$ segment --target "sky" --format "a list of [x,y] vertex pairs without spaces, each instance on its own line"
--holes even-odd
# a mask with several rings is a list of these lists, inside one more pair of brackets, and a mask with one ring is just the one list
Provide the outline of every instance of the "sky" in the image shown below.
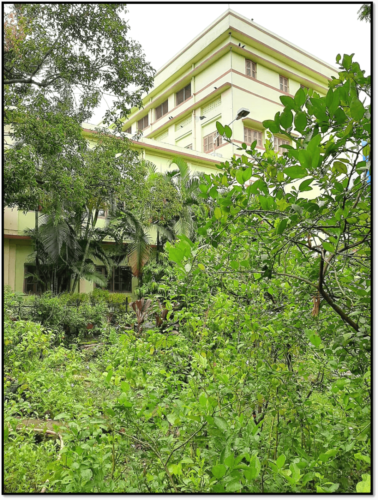
[[[257,24],[282,37],[331,65],[336,66],[335,59],[337,54],[355,54],[354,59],[370,75],[370,53],[371,49],[370,24],[358,20],[357,12],[362,4],[343,3],[329,4],[311,4],[299,3],[295,4],[215,3],[205,4],[128,4],[128,12],[126,16],[130,27],[129,36],[141,44],[148,62],[158,71],[162,66],[230,7],[234,11],[254,20]],[[89,122],[95,124],[99,123],[108,105],[111,105],[112,98],[107,95]]]

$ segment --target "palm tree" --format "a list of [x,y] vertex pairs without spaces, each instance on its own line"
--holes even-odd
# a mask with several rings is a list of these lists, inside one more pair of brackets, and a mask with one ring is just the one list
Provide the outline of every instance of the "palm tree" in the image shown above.
[[115,243],[113,250],[109,254],[115,264],[119,264],[126,258],[128,258],[133,274],[138,277],[139,285],[142,281],[142,269],[150,254],[150,237],[138,217],[128,209],[119,206],[112,210],[108,220],[108,225],[105,230],[107,235],[111,237]]
[[28,231],[36,248],[38,248],[39,266],[36,277],[41,286],[42,290],[52,289],[56,293],[62,291],[63,283],[68,281],[73,273],[75,277],[71,290],[73,292],[79,279],[85,279],[101,286],[107,286],[102,274],[96,271],[96,260],[100,260],[109,271],[111,262],[101,245],[104,235],[99,233],[96,237],[92,236],[89,246],[87,240],[81,236],[77,229],[65,212],[52,214],[40,214],[38,222],[38,231],[32,230]]
[[169,166],[176,165],[178,169],[165,173],[166,177],[170,179],[177,192],[182,205],[182,209],[180,214],[173,226],[173,228],[176,234],[182,234],[193,240],[196,236],[195,229],[195,214],[194,207],[199,205],[198,193],[201,176],[192,174],[189,167],[185,161],[179,157],[175,157]]

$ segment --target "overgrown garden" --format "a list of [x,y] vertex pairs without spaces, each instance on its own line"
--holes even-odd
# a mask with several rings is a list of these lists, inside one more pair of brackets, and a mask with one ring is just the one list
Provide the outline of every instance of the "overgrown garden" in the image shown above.
[[[34,183],[11,190],[11,181],[6,202],[27,209],[43,200],[44,211],[32,236],[38,261],[37,277],[44,293],[31,297],[6,290],[4,304],[4,469],[4,488],[6,493],[222,493],[370,493],[371,413],[371,344],[370,311],[371,287],[370,80],[350,55],[338,56],[339,76],[331,81],[325,98],[302,87],[293,97],[282,96],[283,111],[263,124],[269,132],[263,153],[253,144],[239,147],[242,157],[219,164],[219,173],[193,178],[184,162],[177,158],[169,175],[162,176],[133,156],[126,139],[116,141],[99,133],[102,140],[92,150],[79,138],[68,145],[75,162],[57,172],[59,190],[51,184],[60,151],[44,150],[25,126],[16,127],[20,145],[8,151],[9,179],[20,179],[20,169],[27,169]],[[98,288],[91,294],[75,293],[74,286],[64,293],[59,288],[65,276],[90,279],[103,288],[107,280],[95,272],[98,259],[109,269],[127,256],[132,258],[134,272],[139,276],[138,299],[129,305],[123,296]],[[278,156],[272,143],[273,133],[288,137],[292,143]],[[98,211],[105,207],[111,212],[109,223],[103,230],[96,226]],[[158,238],[156,250],[152,254],[147,232],[153,224]],[[105,252],[101,243],[109,236],[118,243],[113,253]],[[231,128],[217,123],[218,134],[232,142]],[[88,165],[90,169],[77,186],[72,180]]]

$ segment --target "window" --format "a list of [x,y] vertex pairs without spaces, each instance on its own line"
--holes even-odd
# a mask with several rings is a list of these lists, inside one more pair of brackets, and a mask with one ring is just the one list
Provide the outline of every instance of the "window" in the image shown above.
[[279,137],[274,137],[274,151],[283,154],[281,153],[285,152],[285,149],[280,148],[281,145],[286,144],[290,145],[290,141],[278,138]]
[[248,145],[252,144],[256,139],[257,143],[257,147],[258,146],[262,147],[262,133],[258,131],[247,128],[244,128],[244,142]]
[[192,144],[190,144],[184,147],[187,149],[193,150],[191,149],[193,149]]
[[[111,292],[132,292],[132,275],[131,268],[127,266],[120,266],[113,269],[111,276],[108,281],[106,289]],[[96,271],[102,274],[105,278],[107,277],[106,270],[106,266],[96,266]],[[98,284],[96,287],[101,288]]]
[[107,212],[105,209],[99,209],[98,213],[98,217],[101,218],[106,218]]
[[279,77],[280,85],[280,90],[284,91],[285,92],[289,93],[289,82],[287,78],[282,76]]
[[168,100],[165,101],[165,102],[160,105],[156,108],[155,109],[156,116],[156,120],[168,113]]
[[203,138],[203,144],[204,152],[207,153],[214,151],[215,148],[220,146],[222,143],[222,136],[219,136],[217,132],[213,132],[213,133],[208,135]]
[[145,117],[138,121],[138,130],[144,130],[147,126],[148,128],[149,122],[149,120],[148,113]]
[[178,92],[176,94],[176,105],[178,105],[186,100],[190,97],[191,97],[191,83],[189,83],[189,84]]
[[257,66],[255,62],[246,59],[245,61],[246,65],[246,75],[255,78],[257,78]]
[[31,294],[36,294],[42,292],[41,287],[35,276],[27,276],[30,274],[35,274],[36,270],[36,269],[35,265],[25,265],[24,268],[24,293]]
[[[36,267],[34,264],[24,265],[24,293],[31,294],[39,294],[43,291],[41,282],[36,279]],[[59,293],[70,290],[70,274],[60,274],[56,273],[52,278],[52,281],[51,285],[53,290]]]
[[130,126],[126,131],[125,129],[125,133],[131,134],[132,132],[132,127]]

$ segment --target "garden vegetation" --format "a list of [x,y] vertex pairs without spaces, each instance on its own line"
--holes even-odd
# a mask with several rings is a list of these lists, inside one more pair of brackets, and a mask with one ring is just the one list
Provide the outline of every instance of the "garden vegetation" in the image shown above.
[[[66,114],[46,104],[46,131],[58,117],[57,134],[41,142],[20,116],[12,123],[19,146],[7,149],[7,202],[26,210],[44,201],[32,236],[38,267],[35,273],[44,293],[30,297],[6,289],[4,304],[4,491],[8,493],[370,493],[371,438],[371,339],[370,316],[371,286],[370,79],[350,55],[338,56],[339,75],[331,80],[326,97],[301,87],[293,98],[281,95],[283,111],[263,124],[268,131],[264,151],[259,153],[255,143],[238,147],[242,157],[219,164],[219,173],[194,178],[181,158],[174,159],[177,169],[164,176],[132,155],[126,138],[116,140],[98,131],[98,142],[91,150],[78,132],[76,117],[65,127]],[[57,9],[79,15],[86,6],[29,6],[18,12],[21,28],[5,56],[16,58],[9,70],[7,85],[32,85],[38,73],[22,61],[23,37],[28,41],[28,16],[37,23],[34,9],[50,9],[49,20]],[[110,270],[128,256],[139,279],[137,298],[130,304],[124,295],[105,291]],[[64,56],[70,46],[63,45],[62,58],[52,51],[39,59],[42,69],[44,61],[52,57],[51,69],[41,73],[38,88],[62,81],[67,92],[76,81],[66,78]],[[118,5],[97,5],[92,23],[112,32]],[[77,293],[74,285],[63,294],[61,284],[67,274],[75,284],[83,277],[99,285],[91,294]],[[9,98],[38,102],[41,93],[18,88]],[[42,54],[46,37],[38,20],[32,41]],[[273,133],[291,140],[278,154],[274,151]],[[109,209],[109,224],[100,229],[96,226],[99,210]],[[231,129],[217,122],[217,131],[225,140],[232,141]],[[158,246],[152,253],[148,230],[154,224]],[[118,243],[112,254],[102,248],[106,236]],[[62,25],[70,36],[76,36],[68,13]],[[95,268],[101,260],[108,274],[99,276]],[[73,63],[90,68],[94,62],[73,59]],[[25,186],[20,173],[24,170],[32,180]],[[74,112],[69,95],[64,107]],[[38,131],[40,117],[33,117]],[[64,152],[58,147],[61,136]]]

